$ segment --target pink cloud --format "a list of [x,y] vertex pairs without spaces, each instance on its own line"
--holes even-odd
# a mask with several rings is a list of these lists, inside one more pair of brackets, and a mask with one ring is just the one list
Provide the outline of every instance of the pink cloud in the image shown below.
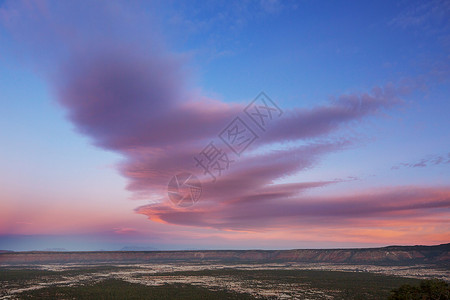
[[[289,190],[293,187],[296,192],[330,183],[323,183],[306,183],[301,187],[293,185],[289,188],[280,187],[281,194],[262,192],[253,194],[251,199],[244,197],[239,198],[237,202],[232,196],[230,201],[223,201],[214,205],[199,205],[192,209],[179,209],[166,204],[155,204],[142,206],[137,209],[138,213],[143,214],[156,221],[187,226],[206,227],[226,230],[249,231],[256,231],[273,229],[278,227],[285,228],[352,226],[358,223],[371,229],[376,228],[376,224],[386,222],[407,222],[412,219],[421,218],[428,218],[433,219],[437,216],[448,218],[450,205],[450,190],[446,188],[428,188],[402,187],[392,188],[382,191],[359,193],[352,195],[316,197],[298,195],[289,197]],[[276,190],[278,186],[270,187]]]

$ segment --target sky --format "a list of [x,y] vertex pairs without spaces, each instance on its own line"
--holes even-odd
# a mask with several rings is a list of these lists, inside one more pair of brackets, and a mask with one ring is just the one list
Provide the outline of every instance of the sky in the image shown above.
[[274,0],[220,1],[0,1],[0,249],[19,251],[53,249],[81,250],[156,249],[276,249],[374,247],[393,245],[432,245],[450,242],[450,1],[278,1]]

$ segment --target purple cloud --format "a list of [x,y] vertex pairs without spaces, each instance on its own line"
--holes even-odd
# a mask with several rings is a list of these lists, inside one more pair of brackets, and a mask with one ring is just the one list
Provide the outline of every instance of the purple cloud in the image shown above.
[[[250,199],[242,198],[242,201],[231,201],[217,206],[204,206],[191,210],[178,210],[166,204],[157,204],[147,205],[137,208],[137,212],[148,216],[150,219],[172,224],[233,230],[263,230],[273,228],[286,223],[291,227],[319,227],[333,225],[349,225],[359,223],[378,221],[410,220],[416,218],[426,218],[430,216],[438,216],[450,208],[450,190],[446,188],[424,188],[398,187],[375,192],[361,192],[351,195],[319,197],[303,196],[290,197],[291,193],[281,188],[280,193],[264,193],[256,194]],[[296,192],[329,184],[324,182],[322,183],[306,183],[302,186],[292,186]]]
[[[119,153],[125,158],[118,169],[129,180],[128,189],[140,196],[157,195],[161,203],[167,201],[166,186],[172,176],[182,171],[202,172],[194,167],[193,157],[244,109],[244,104],[225,103],[207,98],[194,92],[187,82],[188,74],[180,57],[167,51],[155,36],[145,36],[137,29],[147,25],[144,20],[130,20],[129,10],[118,6],[118,2],[98,2],[74,6],[74,2],[58,2],[54,5],[36,5],[26,6],[24,2],[8,2],[7,9],[3,9],[1,17],[13,34],[25,40],[26,47],[31,44],[33,55],[41,55],[50,65],[43,68],[58,101],[66,110],[68,118],[81,133],[89,137],[98,147]],[[399,104],[402,92],[391,84],[384,87],[376,87],[369,93],[338,96],[328,103],[314,108],[286,110],[285,115],[270,126],[266,134],[260,139],[253,155],[244,155],[217,183],[204,182],[204,193],[199,211],[212,213],[207,220],[195,211],[179,211],[164,204],[141,207],[136,212],[159,218],[170,223],[225,228],[238,228],[258,224],[270,214],[275,218],[306,216],[305,213],[327,217],[327,213],[345,215],[352,213],[371,214],[378,206],[355,206],[356,199],[338,199],[339,205],[329,201],[321,201],[314,205],[296,203],[298,195],[307,189],[321,187],[335,182],[331,181],[298,183],[287,185],[274,184],[274,182],[313,166],[326,154],[345,149],[353,142],[344,138],[339,141],[319,141],[349,125]],[[262,153],[257,151],[274,143],[299,142],[307,140],[308,144],[274,149]],[[218,213],[219,206],[230,208]],[[265,204],[255,207],[256,200]],[[213,223],[211,217],[218,217]]]

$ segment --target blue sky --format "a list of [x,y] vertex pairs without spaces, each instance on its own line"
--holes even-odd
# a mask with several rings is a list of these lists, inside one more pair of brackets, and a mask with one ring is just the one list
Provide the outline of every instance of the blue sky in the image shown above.
[[[224,248],[284,248],[388,245],[394,243],[438,243],[448,241],[450,140],[449,135],[450,5],[449,1],[364,1],[175,1],[88,3],[45,1],[0,1],[0,134],[1,144],[0,243],[0,248],[23,250],[63,247],[72,235],[83,246],[67,245],[71,249],[113,249],[132,244],[154,246],[161,249]],[[304,160],[293,158],[291,163],[298,169],[277,173],[261,173],[261,182],[247,191],[235,186],[233,199],[223,199],[213,192],[221,187],[204,183],[204,189],[211,192],[190,211],[171,206],[164,186],[177,162],[184,168],[183,158],[216,137],[222,127],[261,92],[266,92],[285,112],[286,121],[261,138],[258,145],[276,153],[286,150],[286,155],[305,156]],[[308,224],[294,221],[295,216],[281,214],[271,217],[263,209],[253,214],[244,200],[251,192],[255,198],[261,197],[259,192],[275,184],[291,183],[299,186],[298,195],[260,203],[269,210],[277,201],[300,211],[312,199],[323,201],[324,208]],[[364,216],[334,216],[335,224],[317,226],[317,231],[301,230],[318,225],[336,202],[359,205],[371,201],[373,196],[382,203],[399,198],[402,202],[398,211],[369,217],[373,220],[364,225]],[[244,156],[222,182],[257,171],[251,157]],[[133,127],[144,124],[160,129],[157,133],[134,132]],[[103,83],[109,72],[121,79],[117,86]],[[342,113],[342,106],[348,105],[355,114],[333,117],[330,112]],[[330,181],[334,183],[303,190],[302,184]],[[214,217],[216,222],[198,217],[201,222],[190,220],[194,212]],[[132,80],[136,74],[149,81],[149,90]],[[256,167],[263,169],[267,161],[277,161],[277,157],[261,157]],[[99,99],[100,105],[86,109],[83,100]],[[142,95],[123,97],[136,86],[142,89]],[[414,208],[416,202],[431,203],[422,210]],[[110,117],[120,111],[127,112],[115,122]],[[233,210],[249,211],[246,215],[231,215]],[[121,78],[120,69],[129,72],[130,78]],[[32,237],[32,244],[22,244],[25,236]],[[156,109],[145,116],[141,107]],[[329,146],[331,150],[316,150],[316,145]],[[302,123],[302,117],[314,120],[310,125]],[[186,130],[183,140],[174,130]],[[77,72],[86,72],[86,79],[80,79]],[[115,96],[104,97],[110,91],[115,91]],[[99,237],[94,247],[91,236]],[[269,225],[259,222],[263,215]],[[355,233],[347,233],[348,228],[356,228]]]

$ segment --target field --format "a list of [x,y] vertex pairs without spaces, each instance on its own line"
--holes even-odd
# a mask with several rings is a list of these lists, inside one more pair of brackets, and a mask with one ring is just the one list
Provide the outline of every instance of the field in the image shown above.
[[365,266],[332,265],[258,264],[243,264],[159,263],[157,264],[123,264],[119,265],[105,264],[90,265],[60,264],[17,266],[3,265],[0,269],[0,299],[171,299],[387,299],[391,290],[405,284],[418,285],[421,278],[432,278],[432,271],[437,276],[449,273],[444,270],[432,270],[425,268],[416,268],[406,275],[404,267],[388,268]]

